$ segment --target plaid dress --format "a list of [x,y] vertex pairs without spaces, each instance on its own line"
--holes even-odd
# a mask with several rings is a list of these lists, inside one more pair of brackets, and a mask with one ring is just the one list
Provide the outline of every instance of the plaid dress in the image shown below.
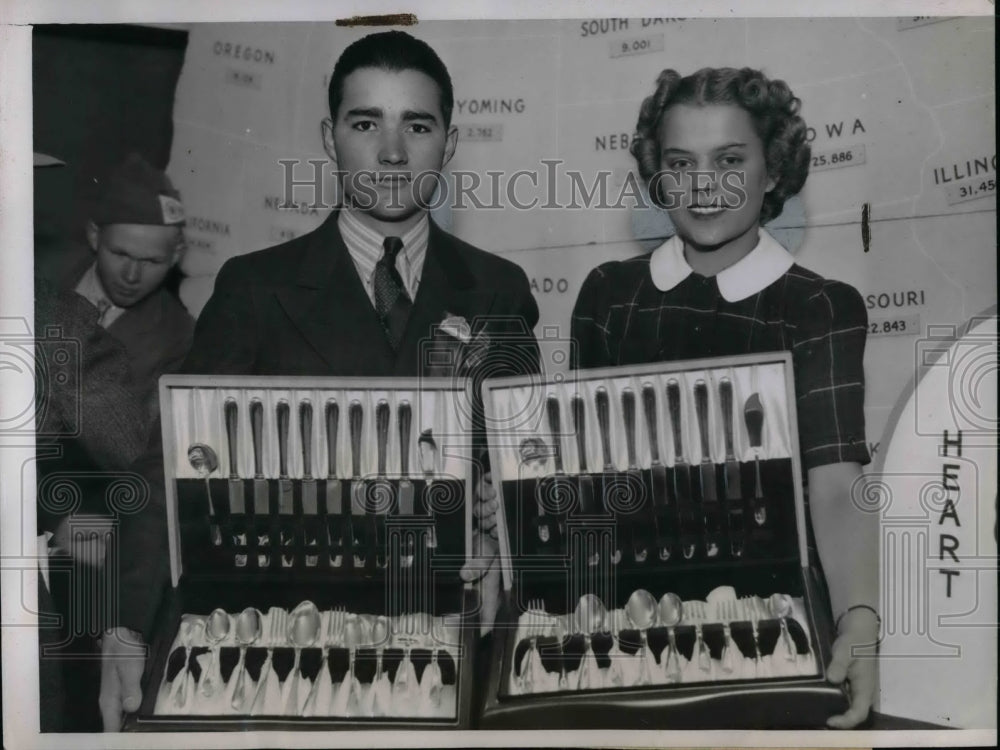
[[[699,276],[680,259],[680,239],[675,237],[652,253],[621,261],[608,262],[591,271],[581,289],[572,316],[572,337],[577,347],[578,367],[587,368],[790,350],[793,359],[801,455],[804,469],[841,462],[870,463],[865,436],[863,359],[868,319],[860,294],[850,285],[824,278],[796,264],[763,229],[760,242],[772,260],[788,257],[783,266],[770,263],[756,250],[717,277]],[[656,254],[674,252],[668,290],[654,282]],[[738,294],[720,292],[720,276],[725,286],[739,289]],[[755,278],[766,280],[775,278],[759,288]]]

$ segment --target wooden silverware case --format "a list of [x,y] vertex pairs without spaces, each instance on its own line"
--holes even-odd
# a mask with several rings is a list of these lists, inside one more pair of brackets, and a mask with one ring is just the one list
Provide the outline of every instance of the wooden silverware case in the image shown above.
[[[481,722],[483,728],[772,728],[823,727],[826,718],[846,708],[845,692],[825,681],[833,630],[825,590],[808,563],[802,477],[790,354],[775,353],[572,372],[541,382],[528,376],[490,380],[483,386],[491,464],[502,510],[498,515],[504,590],[494,636],[494,653]],[[649,597],[659,601],[650,621],[632,617]]]
[[[471,723],[472,653],[478,631],[476,594],[457,575],[470,549],[472,460],[463,390],[448,379],[377,379],[177,375],[162,377],[160,389],[172,586],[161,608],[145,676],[143,704],[128,726],[134,730],[461,728]],[[264,683],[263,664],[276,673],[288,711],[262,699],[237,711],[217,694],[214,702],[198,704],[207,651],[208,618],[218,608],[229,614],[230,634],[216,646],[208,671],[218,666],[224,688],[231,693],[235,673],[245,667],[249,692]],[[311,646],[293,649],[291,644],[263,636],[241,649],[232,628],[242,610],[256,607],[263,615],[265,632],[281,609],[294,619],[297,604],[312,602],[320,613],[319,635]],[[402,663],[412,664],[419,684],[432,662],[440,683],[433,708],[410,709],[401,698],[391,710],[362,710],[366,692],[375,693],[375,679],[384,674],[392,686]],[[301,694],[328,674],[333,686],[346,680],[349,652],[358,691],[347,690],[348,709],[330,712]],[[368,635],[380,618],[391,631],[381,639],[346,646],[342,618],[339,632],[331,622],[339,609]],[[172,694],[185,693],[184,709],[172,710]],[[301,693],[287,699],[289,674]],[[294,706],[304,703],[310,716],[297,715]]]

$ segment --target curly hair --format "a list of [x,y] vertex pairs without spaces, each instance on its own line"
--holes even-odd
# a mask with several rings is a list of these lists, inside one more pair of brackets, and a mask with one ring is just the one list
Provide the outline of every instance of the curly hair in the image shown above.
[[649,188],[652,200],[664,208],[658,176],[661,170],[658,130],[667,109],[678,104],[701,105],[730,104],[746,110],[763,145],[767,172],[777,185],[764,196],[760,217],[762,224],[780,214],[785,201],[802,189],[808,174],[810,158],[806,124],[798,114],[801,103],[783,80],[769,80],[761,71],[750,68],[704,68],[685,78],[672,69],[663,70],[658,76],[655,92],[643,101],[630,150],[637,162],[639,173]]

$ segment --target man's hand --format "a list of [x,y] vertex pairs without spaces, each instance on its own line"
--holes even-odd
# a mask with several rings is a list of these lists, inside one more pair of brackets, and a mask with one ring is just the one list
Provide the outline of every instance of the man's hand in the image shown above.
[[496,491],[492,484],[490,472],[482,476],[476,491],[477,501],[473,508],[473,513],[477,527],[483,535],[487,535],[496,541],[498,537],[496,514],[499,508],[499,504]]
[[479,582],[481,604],[482,632],[485,633],[492,629],[499,603],[500,585],[500,570],[496,564],[498,552],[496,512],[499,506],[496,491],[491,482],[491,475],[487,473],[483,475],[477,488],[473,513],[476,525],[473,541],[473,557],[465,563],[460,574],[462,579],[467,582]]
[[126,628],[116,627],[105,632],[102,641],[102,662],[99,701],[105,732],[117,732],[121,730],[125,713],[130,713],[138,710],[142,700],[140,683],[145,663],[146,648],[139,634]]
[[877,658],[872,649],[878,640],[878,623],[874,613],[864,610],[854,610],[845,615],[840,634],[834,642],[832,649],[832,658],[827,670],[827,678],[831,683],[840,684],[847,680],[850,706],[844,714],[830,717],[827,722],[829,727],[839,729],[850,729],[856,727],[867,718],[875,698],[878,685],[877,670]]

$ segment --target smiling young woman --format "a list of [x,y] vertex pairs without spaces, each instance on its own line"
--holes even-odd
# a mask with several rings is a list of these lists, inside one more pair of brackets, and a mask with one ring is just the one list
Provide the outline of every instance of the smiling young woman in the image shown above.
[[656,91],[643,102],[631,148],[653,200],[669,214],[677,233],[652,253],[600,265],[585,279],[573,312],[572,331],[582,369],[785,350],[792,352],[802,461],[807,473],[811,514],[835,612],[851,612],[842,622],[827,674],[833,682],[850,681],[852,703],[845,715],[829,718],[830,727],[856,727],[868,714],[876,686],[874,661],[852,656],[852,646],[875,643],[878,635],[876,561],[878,530],[875,519],[851,505],[851,491],[869,457],[865,441],[863,355],[868,321],[861,295],[849,285],[826,279],[804,268],[760,226],[779,214],[786,199],[800,192],[808,173],[810,153],[798,100],[786,84],[754,69],[706,68],[686,77],[667,69],[658,76]]

